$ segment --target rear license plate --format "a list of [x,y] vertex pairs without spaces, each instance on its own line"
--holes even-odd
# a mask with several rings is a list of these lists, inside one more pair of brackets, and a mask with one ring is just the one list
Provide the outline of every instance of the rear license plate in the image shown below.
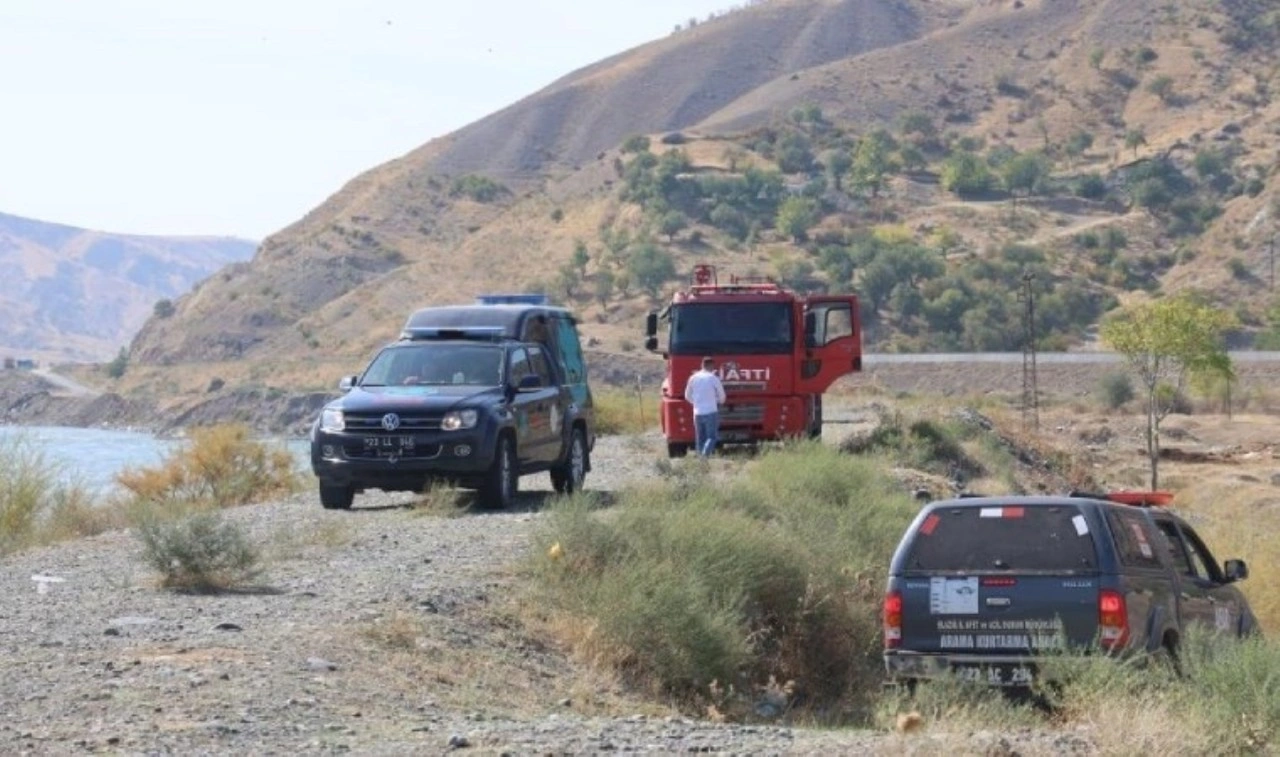
[[1034,679],[1034,672],[1028,665],[961,665],[953,666],[952,673],[960,680],[967,682],[996,686],[1030,686]]
[[375,451],[380,455],[398,455],[406,451],[413,450],[417,444],[414,436],[382,436],[380,437],[364,437],[364,446],[366,450]]
[[750,432],[744,431],[722,431],[719,435],[720,439],[726,441],[748,441],[750,438]]

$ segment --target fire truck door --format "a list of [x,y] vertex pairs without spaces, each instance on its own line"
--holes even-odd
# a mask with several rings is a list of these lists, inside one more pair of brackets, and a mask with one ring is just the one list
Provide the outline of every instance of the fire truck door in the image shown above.
[[823,393],[841,376],[861,370],[861,331],[859,327],[858,303],[856,296],[811,297],[807,301],[805,310],[804,353],[795,390],[801,393]]

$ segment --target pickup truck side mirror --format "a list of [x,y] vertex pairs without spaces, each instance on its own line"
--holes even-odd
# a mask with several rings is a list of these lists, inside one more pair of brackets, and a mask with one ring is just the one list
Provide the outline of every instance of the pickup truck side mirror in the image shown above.
[[358,376],[343,376],[338,383],[338,387],[342,392],[350,391],[356,384],[358,380]]
[[522,376],[517,386],[518,391],[528,391],[540,389],[543,385],[540,376],[533,374]]
[[1224,572],[1226,577],[1229,582],[1233,582],[1246,579],[1249,573],[1247,565],[1245,561],[1241,559],[1230,559],[1225,561],[1224,566]]

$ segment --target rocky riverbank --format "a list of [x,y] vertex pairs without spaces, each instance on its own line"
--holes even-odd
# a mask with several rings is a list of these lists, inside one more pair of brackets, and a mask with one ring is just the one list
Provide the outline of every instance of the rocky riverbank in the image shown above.
[[[751,724],[728,724],[689,718],[641,696],[589,667],[523,621],[529,599],[520,573],[550,489],[544,476],[525,478],[518,508],[508,512],[454,514],[448,502],[424,506],[411,495],[361,494],[351,512],[324,511],[312,492],[228,511],[260,547],[267,562],[258,586],[232,594],[201,596],[163,591],[139,558],[140,546],[129,532],[113,532],[0,560],[0,662],[7,674],[0,678],[0,752],[7,754],[113,753],[118,754],[429,754],[468,749],[487,754],[634,752],[768,754],[1053,754],[1089,752],[1089,741],[1075,733],[1024,731],[1002,734],[948,730],[945,724],[924,724],[916,733],[796,727],[782,717]],[[651,436],[601,438],[587,486],[608,492],[654,475],[662,440]],[[719,460],[725,476],[743,461]]]

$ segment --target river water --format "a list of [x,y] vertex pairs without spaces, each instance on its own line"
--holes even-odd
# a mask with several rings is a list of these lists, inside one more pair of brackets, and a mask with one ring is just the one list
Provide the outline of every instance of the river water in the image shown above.
[[[180,440],[164,439],[145,433],[115,430],[62,427],[0,426],[0,449],[9,449],[11,444],[29,445],[47,463],[55,467],[66,481],[77,483],[98,494],[105,494],[117,490],[115,475],[123,469],[158,466],[166,455],[183,444]],[[286,445],[293,454],[300,470],[308,470],[308,444],[305,439],[268,440]]]

